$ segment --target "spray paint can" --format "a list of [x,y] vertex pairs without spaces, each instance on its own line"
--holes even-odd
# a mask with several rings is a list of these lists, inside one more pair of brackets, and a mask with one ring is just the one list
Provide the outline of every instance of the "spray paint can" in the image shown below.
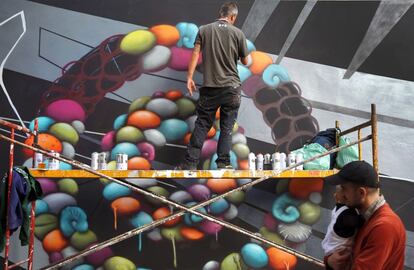
[[35,152],[34,157],[34,168],[39,168],[39,164],[43,163],[43,154],[41,153]]
[[268,153],[264,155],[264,170],[270,170],[272,169],[271,160],[271,155]]
[[106,158],[107,154],[104,152],[102,152],[98,154],[98,170],[106,170],[107,168]]
[[[60,161],[52,157],[50,157],[49,160],[48,165],[48,169],[51,170],[59,170]],[[61,156],[56,152],[52,150],[53,151],[50,151],[52,156],[57,157]]]
[[[303,154],[301,153],[297,153],[296,156],[296,164],[302,162],[303,160]],[[303,164],[301,166],[300,164],[297,168],[296,166],[296,170],[303,170],[304,168]]]
[[[296,160],[296,154],[292,152],[288,154],[288,158],[287,163],[288,161],[288,166],[291,166],[295,164]],[[293,170],[295,170],[295,168],[290,169]]]
[[251,152],[250,154],[249,152],[248,159],[249,169],[252,170],[256,170],[256,158],[255,154]]
[[281,169],[281,154],[278,152],[272,154],[272,169],[278,171],[282,170]]
[[129,155],[120,153],[116,155],[116,170],[127,170],[128,168],[128,156]]
[[281,153],[280,156],[280,160],[281,168],[283,171],[286,167],[286,155],[285,153]]
[[98,159],[99,153],[97,152],[93,152],[91,156],[91,169],[96,170],[98,170]]
[[260,153],[259,153],[256,158],[256,166],[257,170],[263,170],[264,160],[264,158],[262,154]]

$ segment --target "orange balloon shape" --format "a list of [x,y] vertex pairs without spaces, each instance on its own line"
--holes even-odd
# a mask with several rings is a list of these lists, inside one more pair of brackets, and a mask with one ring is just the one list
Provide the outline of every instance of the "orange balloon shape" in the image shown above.
[[245,160],[240,160],[238,161],[238,165],[240,170],[248,170],[249,168],[248,160],[247,159]]
[[160,125],[161,121],[160,117],[156,114],[150,111],[144,110],[139,110],[132,113],[128,116],[127,125],[131,125],[136,127],[140,129],[149,129],[158,127]]
[[178,41],[180,37],[179,30],[178,32],[177,28],[171,25],[167,25],[163,24],[165,25],[159,25],[151,27],[149,30],[156,36],[157,42],[160,45],[167,46],[171,46],[175,45]]
[[220,119],[220,108],[218,108],[215,115],[215,119]]
[[215,130],[214,126],[212,126],[207,135],[208,138],[214,137],[216,133],[216,128]]
[[323,186],[323,181],[322,179],[318,179],[310,178],[312,179],[300,178],[291,179],[291,180],[289,184],[289,189],[290,195],[291,195],[296,198],[306,200],[312,192],[322,192]]
[[274,270],[293,270],[297,263],[297,258],[293,255],[281,250],[274,247],[270,247],[272,248],[267,249],[266,253],[267,253],[269,260],[269,266]]
[[[40,145],[43,149],[51,151],[52,150],[56,152],[62,152],[62,143],[54,136],[50,134],[44,133],[40,133],[38,136],[38,145]],[[23,152],[26,157],[33,157],[33,151],[29,149],[25,148],[23,148]],[[34,136],[31,136],[25,140],[25,143],[29,145],[33,145],[34,140]]]
[[199,240],[203,238],[204,238],[205,234],[202,232],[194,228],[184,226],[180,229],[181,235],[185,238],[189,240]]
[[189,144],[192,133],[188,132],[190,133],[188,133],[185,135],[183,141],[184,139],[184,144],[188,145]]
[[[171,215],[171,214],[170,210],[166,207],[161,207],[154,211],[154,212],[152,215],[154,220],[157,220],[165,217]],[[174,226],[180,222],[181,221],[181,217],[177,217],[164,223],[165,226],[170,227]]]
[[124,215],[128,215],[132,214],[136,212],[140,209],[140,203],[137,199],[130,197],[122,197],[115,200],[111,203],[111,208],[116,211],[120,214]]
[[262,74],[266,67],[272,64],[272,59],[267,53],[259,51],[253,51],[250,53],[252,60],[252,65],[249,67],[252,73],[256,75]]
[[221,194],[237,187],[237,183],[235,179],[208,179],[207,182],[207,187],[209,187],[213,192]]
[[59,252],[68,246],[68,241],[64,236],[59,229],[55,229],[47,234],[44,238],[43,241],[43,247],[46,252],[50,253],[55,252]]
[[132,157],[132,158],[128,160],[128,170],[147,170],[151,169],[151,163],[146,159],[142,157]]
[[177,100],[182,97],[183,97],[183,95],[181,91],[179,90],[175,90],[174,89],[167,91],[167,93],[165,94],[165,98],[166,98],[173,101]]

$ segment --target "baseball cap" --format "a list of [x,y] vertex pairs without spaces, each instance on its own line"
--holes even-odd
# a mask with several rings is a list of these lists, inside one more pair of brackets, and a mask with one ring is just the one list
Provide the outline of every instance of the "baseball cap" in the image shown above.
[[378,175],[376,171],[373,166],[368,163],[364,161],[354,161],[347,164],[336,174],[329,176],[325,178],[325,182],[332,185],[339,185],[348,182],[367,187],[378,188],[379,186]]

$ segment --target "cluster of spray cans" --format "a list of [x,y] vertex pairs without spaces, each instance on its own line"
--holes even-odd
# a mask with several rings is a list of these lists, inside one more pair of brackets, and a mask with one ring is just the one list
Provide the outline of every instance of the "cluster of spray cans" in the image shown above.
[[41,169],[55,170],[59,170],[60,165],[60,161],[54,157],[59,157],[60,155],[59,153],[52,150],[52,151],[49,152],[54,156],[52,157],[44,157],[42,153],[40,153],[36,152],[34,156],[34,168]]
[[[91,156],[91,168],[94,170],[107,170],[107,166],[108,154],[107,152],[103,152],[99,153],[97,152],[93,152]],[[126,154],[120,153],[116,155],[116,170],[127,170],[128,168],[128,155]]]
[[[303,153],[294,153],[292,152],[287,155],[284,153],[277,152],[272,154],[272,155],[268,153],[264,155],[260,153],[256,155],[254,153],[250,153],[248,158],[249,164],[249,169],[252,170],[278,170],[278,171],[286,169],[287,167],[303,161]],[[294,170],[303,170],[303,165],[301,165],[291,169]]]

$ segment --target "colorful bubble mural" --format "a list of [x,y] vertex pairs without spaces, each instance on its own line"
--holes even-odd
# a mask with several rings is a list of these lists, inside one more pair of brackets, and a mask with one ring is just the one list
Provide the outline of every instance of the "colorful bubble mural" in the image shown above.
[[[44,94],[37,119],[39,124],[39,145],[45,149],[55,151],[69,158],[74,158],[78,144],[86,128],[86,121],[107,93],[116,91],[129,81],[138,80],[142,74],[169,69],[179,72],[187,71],[198,26],[188,22],[181,22],[176,25],[159,25],[109,37],[80,59],[69,63],[64,67],[62,74]],[[160,150],[168,144],[186,145],[194,129],[196,100],[185,95],[186,89],[154,89],[151,96],[137,95],[123,114],[117,115],[110,130],[101,138],[99,151],[108,152],[108,169],[115,169],[115,160],[118,153],[128,153],[128,170],[151,170]],[[299,86],[290,80],[289,74],[283,66],[274,64],[271,57],[264,52],[256,51],[253,43],[248,40],[248,46],[253,62],[248,66],[238,63],[238,70],[242,83],[243,95],[252,98],[257,109],[262,113],[264,121],[272,130],[272,135],[280,151],[286,152],[300,146],[317,132],[319,128],[316,120],[311,115],[311,109],[303,97]],[[35,236],[40,240],[52,263],[67,257],[102,240],[98,234],[99,228],[91,227],[90,214],[79,205],[77,196],[81,188],[75,179],[48,179],[39,179],[45,196],[36,202],[36,221]],[[322,182],[318,181],[311,185],[304,185],[301,179],[294,179],[287,183],[281,181],[275,192],[278,196],[263,221],[263,227],[258,231],[263,237],[277,243],[295,247],[309,239],[312,225],[319,220]],[[97,197],[103,198],[113,214],[113,221],[106,224],[116,230],[119,223],[127,222],[130,229],[139,227],[169,215],[173,212],[168,206],[152,199],[134,193],[124,186],[101,179],[102,191]],[[180,218],[170,220],[158,228],[139,236],[138,252],[143,249],[143,236],[152,242],[165,241],[175,243],[190,243],[217,239],[223,228],[217,224],[188,213]],[[240,251],[227,255],[220,261],[208,261],[202,269],[278,269],[295,269],[296,257],[274,248],[268,248],[255,243],[246,243]],[[226,192],[251,180],[248,179],[201,179],[180,190],[173,190],[160,184],[156,179],[130,179],[131,182],[151,192],[189,206]],[[110,248],[105,248],[67,267],[67,269],[140,269],[132,259],[119,256]],[[240,205],[245,201],[247,191],[239,191],[198,210],[230,222],[237,218]],[[244,128],[235,123],[232,134],[231,163],[235,169],[248,169],[247,157],[250,151]],[[217,145],[220,132],[219,122],[220,114],[217,110],[215,123],[208,134],[201,151],[200,169],[216,169]],[[28,165],[31,160],[32,151],[23,150]],[[70,165],[61,162],[60,169],[66,170],[72,169]],[[27,138],[26,143],[33,144],[33,138]],[[30,128],[35,128],[32,120]]]

